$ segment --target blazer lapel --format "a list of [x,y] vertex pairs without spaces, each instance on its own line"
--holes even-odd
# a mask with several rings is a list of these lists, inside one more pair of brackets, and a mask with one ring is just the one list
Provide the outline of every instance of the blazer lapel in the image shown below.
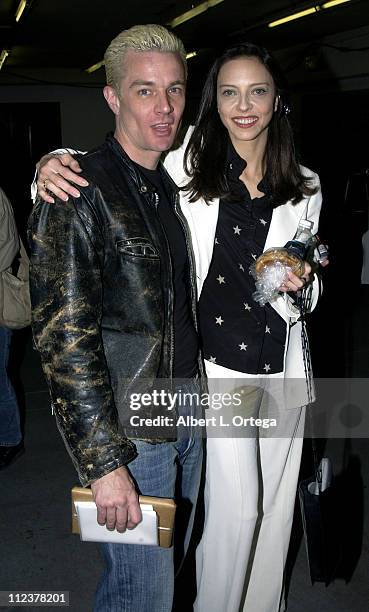
[[196,269],[198,288],[198,296],[200,293],[204,282],[208,273],[212,257],[219,210],[219,199],[216,199],[207,205],[202,199],[193,203],[189,203],[185,198],[181,197],[181,207],[190,228],[191,235],[196,264]]
[[292,239],[295,234],[297,226],[301,218],[305,215],[306,207],[306,200],[294,205],[289,202],[274,209],[273,211],[271,223],[264,247],[264,251],[270,248],[284,246],[286,242]]

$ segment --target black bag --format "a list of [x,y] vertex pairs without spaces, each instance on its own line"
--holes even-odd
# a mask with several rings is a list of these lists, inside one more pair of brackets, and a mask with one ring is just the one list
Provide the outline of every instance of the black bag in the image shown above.
[[342,542],[342,501],[340,497],[340,489],[335,482],[330,458],[324,457],[318,463],[318,454],[314,434],[311,410],[312,392],[312,373],[306,327],[305,315],[307,308],[305,292],[303,292],[299,303],[302,325],[301,339],[302,343],[307,391],[310,403],[307,407],[307,415],[310,420],[312,451],[314,466],[314,473],[311,477],[300,482],[298,489],[310,576],[312,582],[324,582],[327,586],[334,578],[341,563],[343,547]]
[[300,482],[298,489],[310,575],[312,583],[317,582],[324,582],[327,586],[334,578],[342,559],[342,537],[341,512],[342,504],[340,498],[340,491],[335,483],[330,459],[324,457],[317,466],[315,452],[314,452],[315,474],[311,477]]

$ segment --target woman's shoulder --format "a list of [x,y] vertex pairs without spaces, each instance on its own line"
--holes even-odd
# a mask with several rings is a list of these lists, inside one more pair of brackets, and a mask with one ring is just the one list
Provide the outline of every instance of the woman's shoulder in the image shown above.
[[314,186],[319,187],[320,185],[320,181],[319,176],[317,173],[303,165],[300,164],[299,167],[300,167],[300,171],[303,177],[309,179],[309,186]]
[[[317,173],[306,167],[300,164],[300,169],[302,176],[308,179],[307,184],[308,187],[313,189],[313,193],[310,195],[305,195],[301,200],[296,206],[304,206],[306,205],[309,209],[311,218],[317,222],[320,213],[322,202],[322,194],[319,176]],[[314,230],[316,233],[317,229],[317,225]]]
[[172,158],[181,154],[183,155],[192,134],[194,130],[194,126],[190,125],[186,131],[182,132],[176,140],[174,144],[172,149],[170,149],[165,158],[165,163]]
[[[190,125],[184,131],[183,130],[179,136],[179,138],[176,142],[176,146],[174,146],[173,151],[175,151],[179,149],[184,149],[186,148],[195,128],[195,126],[194,125]],[[169,154],[172,152],[170,150]]]
[[183,139],[177,143],[177,147],[169,151],[165,158],[164,162],[164,166],[178,186],[183,186],[184,183],[188,181],[188,177],[185,171],[184,166],[184,154],[190,138],[193,132],[194,126],[190,126],[187,130]]

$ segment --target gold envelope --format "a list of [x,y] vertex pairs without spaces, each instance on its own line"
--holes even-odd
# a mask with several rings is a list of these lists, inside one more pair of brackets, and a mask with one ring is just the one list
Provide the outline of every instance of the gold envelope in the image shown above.
[[[152,505],[154,510],[157,514],[158,520],[158,528],[159,546],[167,548],[171,546],[172,540],[176,505],[173,499],[147,496],[139,496],[139,502],[142,504],[148,504]],[[71,492],[72,500],[72,533],[79,534],[79,526],[77,514],[74,503],[76,501],[93,501],[92,492],[90,488],[85,488],[76,486],[73,487]]]

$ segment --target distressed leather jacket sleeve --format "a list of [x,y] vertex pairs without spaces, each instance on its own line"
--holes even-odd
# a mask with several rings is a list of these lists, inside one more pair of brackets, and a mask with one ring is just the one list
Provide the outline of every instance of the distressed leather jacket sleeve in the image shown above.
[[101,336],[102,296],[102,271],[104,263],[104,245],[102,229],[96,211],[86,197],[82,196],[76,203],[71,197],[67,203],[57,200],[53,206],[38,201],[30,218],[29,235],[31,250],[31,294],[33,310],[33,332],[36,345],[40,352],[44,371],[48,383],[57,424],[69,453],[78,472],[81,483],[86,485],[134,459],[136,455],[135,445],[124,436],[118,418]]

